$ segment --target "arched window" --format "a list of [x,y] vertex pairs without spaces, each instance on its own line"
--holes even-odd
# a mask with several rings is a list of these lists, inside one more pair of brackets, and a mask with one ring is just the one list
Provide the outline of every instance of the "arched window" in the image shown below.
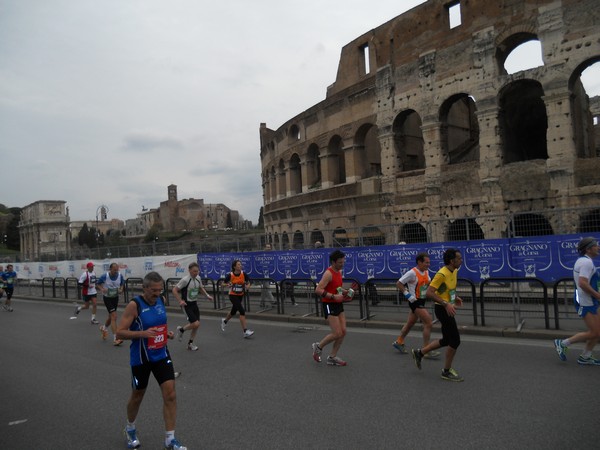
[[298,194],[302,192],[302,182],[301,167],[300,158],[298,154],[293,154],[290,160],[289,170],[290,172],[289,181],[290,179],[290,190],[291,194]]
[[578,230],[581,233],[592,233],[600,231],[600,209],[597,209],[581,216]]
[[342,184],[346,182],[345,157],[341,137],[336,135],[330,141],[328,147],[328,165],[330,181],[335,185],[338,184]]
[[545,217],[537,214],[526,213],[524,214],[518,214],[510,221],[507,235],[510,237],[527,237],[531,236],[554,235],[553,230],[550,224]]
[[404,172],[425,168],[424,143],[421,127],[422,123],[420,116],[413,110],[406,110],[399,114],[394,121],[393,126],[395,153],[397,160],[398,172]]
[[444,148],[447,155],[449,165],[479,160],[479,128],[477,118],[475,114],[476,110],[475,103],[472,97],[462,94],[450,97],[442,106],[440,112],[440,120],[442,123],[442,136]]
[[450,241],[458,241],[479,240],[486,239],[480,226],[476,223],[475,219],[469,218],[467,219],[459,219],[451,222],[448,227],[447,239]]
[[520,80],[506,86],[500,94],[500,112],[499,119],[501,130],[504,163],[506,164],[514,162],[548,158],[546,134],[548,126],[546,108],[542,98],[544,94],[542,87],[537,81],[529,80]]
[[424,243],[428,242],[427,233],[426,229],[422,224],[418,223],[409,223],[403,225],[399,233],[399,242],[403,242],[408,244],[415,243]]

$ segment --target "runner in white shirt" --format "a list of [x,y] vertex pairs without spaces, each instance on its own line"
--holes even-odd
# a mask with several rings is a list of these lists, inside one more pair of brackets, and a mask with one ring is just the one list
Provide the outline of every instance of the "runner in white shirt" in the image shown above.
[[576,288],[574,304],[578,314],[583,320],[589,331],[578,333],[564,340],[554,339],[555,348],[560,359],[566,361],[566,351],[571,344],[585,341],[585,349],[578,358],[577,362],[581,365],[595,365],[600,366],[600,360],[593,357],[592,350],[600,338],[600,317],[598,310],[600,304],[599,275],[592,260],[600,254],[600,247],[596,238],[592,237],[585,237],[579,242],[577,249],[580,255],[573,268],[573,275]]

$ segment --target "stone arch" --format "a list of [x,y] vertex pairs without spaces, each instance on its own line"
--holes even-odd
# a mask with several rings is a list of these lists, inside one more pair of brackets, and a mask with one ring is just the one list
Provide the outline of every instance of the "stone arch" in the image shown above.
[[301,138],[301,133],[300,128],[297,124],[293,124],[289,127],[288,132],[288,139],[290,143],[298,142]]
[[324,245],[325,241],[325,239],[323,234],[319,229],[315,229],[311,231],[310,239],[310,243],[314,248],[314,245],[317,241]]
[[286,231],[283,231],[281,237],[281,244],[282,250],[286,250],[290,249],[290,246],[289,237]]
[[302,192],[302,186],[301,163],[300,159],[299,154],[295,153],[290,157],[289,168],[289,187],[291,195],[298,194]]
[[370,123],[360,125],[355,135],[354,142],[354,175],[358,178],[367,178],[381,175],[381,148],[378,135],[378,127]]
[[297,230],[294,232],[293,239],[292,248],[295,249],[303,249],[304,247],[304,236],[302,232],[303,231]]
[[368,225],[370,226],[363,227],[361,231],[362,245],[366,246],[385,245],[386,242],[385,235],[378,227],[373,225]]
[[596,209],[581,215],[578,230],[581,233],[589,233],[600,232],[600,209]]
[[462,93],[451,96],[443,103],[440,109],[440,118],[443,150],[449,164],[457,164],[466,162],[479,160],[479,126],[476,114],[476,106],[472,97]]
[[338,184],[342,184],[346,182],[346,169],[345,158],[342,139],[339,135],[335,135],[330,140],[328,146],[328,169],[329,179],[334,185]]
[[408,244],[417,243],[424,243],[428,242],[427,231],[424,226],[420,223],[409,223],[403,225],[400,230],[398,236],[399,242],[403,242]]
[[573,72],[570,77],[568,83],[570,94],[570,104],[572,119],[573,132],[576,150],[578,158],[586,158],[600,156],[598,145],[596,141],[594,121],[590,109],[590,100],[581,81],[581,74],[588,68],[595,64],[600,65],[600,55],[581,63]]
[[392,126],[394,137],[394,147],[398,170],[400,172],[405,172],[425,168],[424,141],[421,127],[422,123],[420,115],[412,109],[408,109],[398,114],[395,119]]
[[485,239],[484,233],[480,226],[477,224],[475,219],[471,218],[464,219],[460,219],[452,221],[448,224],[447,235],[447,240],[452,241],[481,240]]
[[496,52],[495,57],[498,73],[506,75],[505,63],[510,54],[519,46],[533,40],[539,40],[536,31],[535,23],[530,23],[528,24],[520,24],[515,28],[510,28],[498,36],[497,39]]
[[271,168],[269,179],[270,181],[270,200],[273,201],[277,198],[277,171],[274,165]]
[[509,224],[509,228],[507,231],[507,237],[525,237],[534,236],[553,235],[554,233],[550,224],[544,216],[538,214],[526,213],[514,215]]
[[333,230],[332,235],[332,239],[333,247],[344,247],[348,246],[349,242],[349,238],[348,237],[345,229],[340,227],[338,227]]
[[280,159],[278,164],[277,173],[277,191],[280,197],[285,197],[287,192],[286,173],[286,169],[284,160]]
[[547,142],[547,134],[548,122],[545,104],[543,100],[544,92],[542,86],[538,81],[526,79],[513,82],[504,87],[499,94],[499,103],[500,107],[499,120],[503,151],[503,159],[505,164],[536,159],[548,159]]
[[305,167],[307,180],[307,184],[309,189],[313,189],[317,188],[321,186],[322,179],[320,159],[320,153],[318,145],[313,143],[308,147],[306,155],[306,163]]

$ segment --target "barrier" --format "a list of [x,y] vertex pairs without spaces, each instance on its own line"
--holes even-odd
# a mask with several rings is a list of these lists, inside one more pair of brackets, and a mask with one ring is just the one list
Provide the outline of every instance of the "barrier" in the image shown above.
[[61,277],[55,277],[52,282],[53,298],[57,298],[57,288],[63,290],[63,295],[67,298],[66,294],[65,285],[65,279]]
[[294,308],[304,305],[308,308],[305,313],[301,314],[302,317],[319,316],[319,300],[315,293],[316,283],[312,278],[288,278],[279,282],[278,301],[278,313],[285,314],[285,300],[289,294],[289,297]]
[[[486,314],[492,313],[501,316],[508,313],[512,314],[515,328],[520,331],[525,322],[524,316],[528,316],[534,318],[538,318],[543,314],[544,324],[546,329],[550,328],[549,321],[549,317],[547,287],[541,279],[531,277],[519,278],[508,277],[504,278],[490,278],[483,281],[480,285],[480,295],[481,317],[482,326],[486,326]],[[486,294],[494,287],[494,299],[486,302]],[[510,307],[505,307],[509,301]]]
[[[559,322],[560,306],[561,302],[563,306],[562,310],[562,314],[566,320],[579,319],[576,309],[574,306],[574,295],[576,286],[573,278],[563,278],[556,281],[553,286],[553,297],[555,325],[556,329],[560,329]],[[559,292],[562,285],[562,293]]]
[[[559,330],[559,319],[568,320],[578,318],[571,305],[574,284],[571,278],[564,278],[555,283],[553,289],[553,314],[550,313],[547,287],[541,279],[525,277],[521,278],[490,278],[482,282],[479,287],[480,312],[478,312],[476,285],[470,279],[459,278],[457,289],[466,306],[471,302],[472,308],[457,308],[457,315],[472,314],[473,325],[477,325],[480,317],[482,326],[490,325],[505,326],[501,319],[509,317],[520,332],[526,318],[535,320],[546,329],[550,329],[550,319],[554,317],[554,327]],[[244,295],[243,304],[248,313],[254,309],[259,313],[271,311],[279,315],[283,314],[322,317],[321,299],[315,294],[316,282],[311,278],[289,278],[278,283],[272,278],[252,278],[253,287]],[[343,304],[348,319],[371,320],[377,316],[378,320],[394,322],[404,319],[404,314],[408,309],[402,295],[395,286],[396,279],[371,279],[363,284],[353,278],[343,278],[344,288],[352,287],[355,291],[354,301]],[[58,298],[59,288],[64,289],[64,298],[70,298],[74,288],[81,299],[81,291],[76,278],[46,277],[40,280],[19,280],[18,287],[28,291],[29,295],[45,297]],[[223,310],[230,308],[228,289],[223,279],[216,281],[203,277],[204,288],[213,296],[212,309]],[[125,279],[124,302],[128,303],[133,296],[142,294],[143,278],[131,278]],[[269,289],[273,290],[277,310],[261,305],[261,287],[265,282],[269,282]],[[172,288],[180,278],[168,278],[165,283],[165,304],[169,306]],[[287,300],[293,293],[294,302],[299,306],[290,311]],[[284,284],[291,284],[294,290],[284,289]],[[426,302],[431,308],[434,315],[433,302]],[[201,301],[199,307],[204,308]]]
[[[46,297],[46,286],[51,287],[55,286],[54,285],[54,279],[50,277],[44,277],[46,278],[42,278],[41,282],[42,286],[42,296],[45,297]],[[55,298],[54,291],[52,297]]]
[[[262,313],[273,310],[274,305],[277,309],[277,313],[281,314],[279,297],[280,299],[280,285],[272,278],[253,278],[252,280],[253,284],[260,284],[260,297],[259,308],[263,308],[257,311],[257,313]],[[274,286],[275,291],[275,295],[273,295],[271,286]],[[256,293],[253,289],[252,294]]]
[[80,300],[81,298],[81,287],[79,286],[78,279],[74,277],[68,277],[64,279],[64,283],[65,299],[69,299],[69,291],[73,289],[75,290],[75,295],[73,298]]
[[125,281],[124,299],[124,303],[129,303],[130,299],[131,299],[136,295],[142,294],[142,290],[143,278],[137,278],[133,277],[131,278],[127,278]]

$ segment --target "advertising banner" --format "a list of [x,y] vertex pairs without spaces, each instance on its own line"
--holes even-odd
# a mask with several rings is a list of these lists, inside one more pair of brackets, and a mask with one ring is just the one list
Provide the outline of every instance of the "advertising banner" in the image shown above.
[[[421,252],[429,253],[431,261],[430,272],[434,273],[443,266],[443,254],[449,248],[456,248],[463,255],[463,264],[459,271],[459,277],[467,279],[477,284],[487,278],[522,277],[538,278],[550,284],[558,279],[572,277],[572,268],[578,256],[576,246],[583,235],[562,235],[556,236],[435,243],[410,244],[368,247],[352,247],[339,249],[346,253],[346,262],[343,274],[344,278],[353,278],[363,283],[370,279],[397,279],[416,264],[416,256]],[[197,254],[202,276],[216,281],[230,272],[232,262],[237,259],[242,261],[243,269],[250,278],[271,278],[279,282],[285,279],[311,279],[318,281],[329,264],[329,254],[335,249],[317,249],[313,250],[268,251],[222,254]],[[593,236],[600,240],[600,235]]]

